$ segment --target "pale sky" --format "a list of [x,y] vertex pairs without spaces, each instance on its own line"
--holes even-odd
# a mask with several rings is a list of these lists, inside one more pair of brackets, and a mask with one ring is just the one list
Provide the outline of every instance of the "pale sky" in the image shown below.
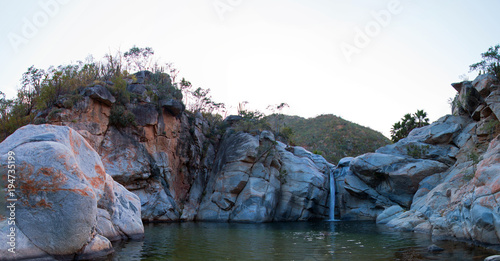
[[432,122],[451,111],[448,99],[456,94],[450,83],[460,81],[460,75],[467,74],[471,80],[477,73],[468,74],[468,65],[480,61],[480,54],[492,46],[500,43],[500,1],[496,0],[290,0],[239,0],[127,1],[28,0],[24,1],[2,1],[0,38],[0,90],[10,97],[14,96],[23,72],[31,65],[45,69],[52,65],[68,64],[86,58],[89,54],[99,59],[109,52],[126,51],[134,45],[153,48],[158,58],[165,62],[172,62],[180,71],[180,76],[192,82],[195,87],[211,88],[214,101],[223,102],[234,110],[239,102],[248,101],[248,108],[264,111],[268,105],[285,102],[291,105],[286,114],[312,117],[322,114],[334,114],[348,120],[379,131],[388,137],[392,125],[405,114],[421,109],[426,110]]

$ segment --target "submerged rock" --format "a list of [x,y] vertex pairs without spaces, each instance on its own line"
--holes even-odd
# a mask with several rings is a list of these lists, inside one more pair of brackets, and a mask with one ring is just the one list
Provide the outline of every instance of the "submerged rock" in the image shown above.
[[442,248],[434,244],[431,245],[427,247],[428,252],[441,252],[445,250],[445,249]]

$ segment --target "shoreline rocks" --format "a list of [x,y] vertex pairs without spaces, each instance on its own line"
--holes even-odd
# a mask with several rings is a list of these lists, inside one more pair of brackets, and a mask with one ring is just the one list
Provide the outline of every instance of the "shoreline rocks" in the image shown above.
[[[16,179],[15,183],[16,211],[15,228],[17,232],[17,250],[14,257],[5,247],[0,248],[1,258],[29,258],[48,255],[55,256],[88,255],[109,253],[112,249],[110,240],[143,236],[144,230],[141,219],[139,198],[126,190],[112,179],[105,171],[99,156],[80,134],[70,128],[48,125],[29,125],[19,129],[0,144],[1,173],[7,173],[8,152],[15,152]],[[0,224],[0,236],[5,239],[12,226],[4,219]]]
[[500,198],[500,125],[496,111],[500,105],[499,90],[496,84],[499,80],[490,75],[481,75],[475,81],[452,84],[458,93],[453,109],[454,115],[447,115],[430,125],[413,130],[407,137],[394,144],[380,148],[375,152],[356,157],[337,167],[337,199],[341,220],[363,220],[370,219],[397,229],[431,234],[434,239],[457,239],[496,245],[500,245],[500,210],[497,203]]

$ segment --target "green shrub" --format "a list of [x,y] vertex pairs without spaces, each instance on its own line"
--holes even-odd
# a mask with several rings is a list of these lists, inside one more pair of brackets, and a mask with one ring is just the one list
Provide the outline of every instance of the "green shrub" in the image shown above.
[[411,144],[406,147],[408,157],[409,156],[418,159],[423,158],[429,151],[430,146],[428,145],[421,145]]
[[279,134],[276,136],[283,138],[283,140],[285,143],[294,144],[293,139],[294,132],[293,129],[287,126],[281,128]]
[[63,102],[63,106],[68,109],[72,109],[79,101],[83,100],[83,96],[79,94],[74,94],[72,95],[66,95],[65,99]]
[[45,118],[36,118],[33,123],[33,124],[37,125],[46,124],[47,122]]
[[115,84],[111,87],[111,91],[113,95],[116,99],[116,103],[120,105],[125,105],[129,103],[130,103],[131,94],[130,93],[127,89],[127,82],[120,76],[119,76],[114,79],[111,81]]
[[135,115],[129,111],[125,109],[125,107],[121,105],[116,105],[116,104],[112,107],[109,119],[109,124],[116,127],[120,128],[132,126],[136,126],[137,125],[135,121]]
[[499,80],[500,78],[500,56],[499,52],[500,50],[500,45],[496,45],[494,46],[489,48],[487,52],[481,54],[483,60],[477,63],[470,65],[470,71],[478,71],[481,73],[479,74],[485,73],[489,73],[495,75]]
[[467,159],[473,162],[474,165],[477,165],[478,164],[480,160],[480,156],[479,153],[475,152],[476,151],[472,151],[467,155]]
[[55,119],[57,115],[58,114],[62,112],[62,109],[58,108],[52,108],[52,109],[49,113],[47,117],[47,119],[51,120],[55,120]]
[[316,150],[315,151],[314,149],[313,154],[320,155],[324,154],[323,153],[323,152]]
[[282,184],[288,183],[287,182],[288,173],[286,169],[281,169],[278,177],[281,183]]
[[484,127],[484,131],[490,135],[492,135],[496,133],[498,128],[499,122],[500,121],[494,120],[490,120],[486,122],[485,121]]

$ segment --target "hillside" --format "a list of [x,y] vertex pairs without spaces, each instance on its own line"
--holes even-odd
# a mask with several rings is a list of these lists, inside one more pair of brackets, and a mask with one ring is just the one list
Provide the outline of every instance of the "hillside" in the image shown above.
[[[293,130],[292,142],[309,150],[320,154],[330,162],[336,164],[342,157],[355,156],[374,151],[380,147],[390,144],[390,140],[378,132],[371,129],[348,121],[334,115],[328,114],[306,119],[298,116],[291,116],[283,115],[281,121],[283,125]],[[268,120],[273,127],[275,123],[276,116],[268,116]]]

